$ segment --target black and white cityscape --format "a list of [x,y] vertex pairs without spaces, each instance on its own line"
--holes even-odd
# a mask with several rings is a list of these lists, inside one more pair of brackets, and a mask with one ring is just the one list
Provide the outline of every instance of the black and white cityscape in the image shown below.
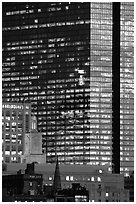
[[33,2],[2,2],[2,9],[2,202],[20,202],[35,202],[134,202],[134,2]]

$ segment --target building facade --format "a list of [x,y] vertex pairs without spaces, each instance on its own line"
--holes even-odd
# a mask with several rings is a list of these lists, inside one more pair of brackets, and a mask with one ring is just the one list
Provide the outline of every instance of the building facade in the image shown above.
[[[100,165],[108,164],[110,172],[112,170],[112,164],[114,160],[119,160],[118,169],[127,175],[130,170],[133,170],[133,145],[134,140],[133,109],[134,109],[133,102],[134,97],[133,92],[133,73],[134,69],[133,60],[133,52],[134,11],[134,7],[133,3],[118,3],[117,7],[120,7],[119,26],[119,35],[118,44],[120,48],[120,61],[118,61],[118,70],[120,81],[118,81],[118,91],[113,85],[113,81],[116,81],[113,75],[113,53],[116,53],[114,49],[114,37],[113,20],[118,9],[114,12],[113,3],[86,2],[82,3],[68,2],[32,3],[10,3],[3,3],[3,101],[12,102],[16,101],[21,102],[26,101],[32,103],[32,111],[37,118],[38,126],[38,130],[43,133],[43,151],[46,151],[47,159],[47,163],[54,163],[57,154],[61,163]],[[113,161],[116,149],[112,145],[114,137],[118,138],[118,154]],[[112,111],[116,105],[112,106],[114,100],[113,95],[114,91],[120,104],[116,110]],[[118,121],[118,131],[115,135],[116,125],[112,125],[114,121]],[[118,111],[119,121],[114,117]]]
[[129,200],[130,202],[134,202],[134,172],[131,172],[129,176],[124,178],[124,185],[125,189],[129,189]]
[[33,163],[31,162],[44,163],[45,165],[46,161],[46,153],[45,155],[42,151],[42,133],[38,132],[37,129],[33,129],[30,133],[25,134],[24,139],[24,151],[22,156],[21,157],[21,163]]
[[42,163],[46,163],[46,155],[42,153],[42,133],[38,132],[37,129],[37,122],[36,117],[31,115],[31,106],[30,104],[22,103],[3,103],[2,106],[2,155],[3,163],[30,163],[35,162]]
[[36,174],[34,171],[34,164],[28,164],[24,174],[22,174],[20,170],[17,172],[16,173],[18,174],[7,175],[3,175],[2,180],[2,193],[3,191],[2,200],[4,202],[12,201],[10,202],[21,201],[31,201],[36,200],[34,201],[39,201],[43,200],[43,198],[41,198],[41,200],[38,198],[38,194],[40,198],[40,196],[42,192],[42,181],[43,183],[42,175],[40,174]]
[[24,150],[24,142],[25,134],[31,131],[31,105],[26,103],[3,103],[2,106],[2,155],[3,161],[4,163],[17,162],[21,162],[21,155],[23,154]]
[[134,39],[133,35],[134,29],[134,23],[133,19],[134,15],[133,8],[133,3],[128,4],[126,3],[122,3],[121,6],[121,11],[120,16],[121,14],[120,20],[121,18],[120,27],[120,79],[120,161],[121,171],[126,172],[130,169],[130,171],[133,171],[134,161],[134,57],[133,59],[134,53]]

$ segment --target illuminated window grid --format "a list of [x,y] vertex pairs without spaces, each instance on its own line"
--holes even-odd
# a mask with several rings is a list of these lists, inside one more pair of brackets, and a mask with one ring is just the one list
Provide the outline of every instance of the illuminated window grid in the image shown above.
[[[47,106],[45,108],[46,115],[44,121],[40,122],[41,123],[41,129],[50,141],[50,139],[52,140],[51,149],[53,149],[53,145],[56,141],[55,139],[55,135],[60,133],[63,134],[64,140],[65,141],[64,134],[68,134],[68,138],[74,135],[72,139],[74,148],[72,152],[74,156],[76,150],[75,163],[77,159],[78,161],[79,155],[82,162],[86,159],[86,163],[92,163],[89,158],[92,151],[95,147],[95,144],[98,150],[100,145],[96,143],[97,144],[90,143],[89,134],[90,136],[89,118],[90,116],[86,114],[85,119],[82,115],[79,119],[68,119],[64,120],[60,115],[55,118],[54,114],[58,114],[58,111],[52,110],[52,105],[57,103],[63,108],[73,108],[72,105],[62,105],[60,104],[63,99],[67,101],[67,102],[71,101],[72,103],[76,100],[76,101],[81,103],[79,107],[78,106],[75,108],[86,108],[86,112],[89,111],[90,107],[85,107],[84,102],[84,97],[87,93],[88,97],[90,93],[80,87],[76,91],[76,86],[79,82],[80,77],[82,80],[82,74],[79,78],[80,68],[84,66],[86,72],[88,72],[90,63],[90,59],[89,55],[85,59],[85,51],[87,48],[89,40],[89,36],[87,36],[89,32],[84,34],[84,30],[82,25],[82,37],[75,35],[74,29],[70,37],[65,37],[66,32],[64,32],[64,37],[59,38],[53,37],[51,31],[48,41],[48,50],[43,39],[30,40],[26,40],[10,44],[8,43],[9,47],[8,48],[9,51],[14,50],[13,52],[17,55],[20,71],[18,72],[13,72],[13,76],[10,80],[14,80],[16,84],[13,83],[13,87],[21,80],[20,84],[21,86],[20,91],[17,90],[16,94],[12,93],[12,100],[18,99],[22,101],[23,99],[27,100],[29,99],[32,103],[36,105],[36,101],[38,97],[38,94],[33,90],[37,87],[41,90],[41,85],[34,86],[38,78],[35,74],[37,74],[37,55],[34,54],[37,52],[41,55],[38,61],[39,75],[46,74],[50,75],[51,77],[57,74],[57,71],[60,77],[61,73],[71,78],[68,79],[55,79],[54,81],[56,86],[55,87],[61,90],[54,92],[54,87],[51,87],[53,82],[49,83],[45,83],[45,79],[43,76],[43,81],[42,85],[45,90],[44,95],[45,100],[47,100],[47,105],[43,100],[38,102],[39,105]],[[66,150],[67,143],[67,139],[62,146],[63,151]],[[86,85],[88,82],[88,89],[90,79],[88,74],[86,77]],[[67,68],[67,72],[63,72],[64,61]],[[86,152],[87,157],[83,151],[81,153],[78,149],[81,147]],[[14,62],[16,58],[12,58],[13,64],[11,65],[16,66],[18,65]],[[68,56],[64,56],[65,50],[69,50]],[[78,51],[76,56],[74,52],[76,51],[72,52],[73,48]],[[63,130],[61,131],[59,127],[59,123],[63,123],[61,125]],[[82,18],[86,18],[85,15],[86,11],[84,10]],[[31,30],[38,26],[36,25],[31,26]],[[40,115],[39,122],[43,117],[43,115],[38,113]],[[84,124],[81,132],[80,127],[83,122]],[[93,160],[98,160],[98,157],[92,157]],[[30,71],[25,70],[29,65]],[[82,96],[82,91],[86,92],[84,96]],[[74,125],[72,129],[70,131],[70,125]],[[73,90],[73,93],[66,93],[71,90]],[[37,110],[35,107],[34,113],[37,114]],[[22,30],[28,27],[25,25],[27,27],[20,27]],[[12,30],[18,29],[17,27],[13,27]],[[22,75],[26,75],[27,76],[19,76],[21,71]],[[82,140],[81,137],[85,139],[85,144]],[[55,42],[57,45],[57,54],[56,51]],[[107,115],[103,113],[102,117],[105,117]],[[79,24],[84,21],[80,20],[82,21],[76,22]],[[56,29],[59,24],[60,23],[56,23]],[[92,124],[94,127],[99,125],[95,124]],[[61,100],[57,99],[58,94]],[[74,12],[74,3],[72,6]],[[45,54],[47,55],[47,59],[45,59]],[[78,96],[80,99],[74,99]],[[65,154],[68,155],[68,149]],[[89,22],[86,20],[85,25]],[[66,25],[70,24],[66,21]],[[85,63],[80,62],[80,58],[83,62]],[[56,69],[56,64],[59,69]],[[70,88],[67,91],[67,86]],[[71,25],[76,23],[74,21]],[[22,61],[22,54],[24,54]],[[78,18],[81,18],[80,14]],[[89,23],[88,25],[88,31],[89,29]],[[30,57],[28,59],[28,53]],[[46,68],[46,64],[49,66]],[[54,153],[56,150],[54,147]],[[54,62],[55,66],[52,65]],[[29,73],[29,78],[27,75]],[[80,92],[75,92],[78,90]],[[49,135],[54,135],[52,137]],[[29,15],[31,15],[28,11]],[[75,71],[75,67],[77,68]]]
[[[4,139],[3,148],[3,161],[7,162],[6,158],[8,155],[9,159],[8,158],[9,162],[13,162],[13,161],[17,162],[18,160],[18,151],[19,153],[21,149],[20,149],[19,145],[22,144],[22,128],[19,128],[17,133],[17,124],[19,124],[18,115],[18,113],[14,111],[4,111],[5,113],[5,117],[3,119],[3,124],[5,128],[4,127],[3,135]],[[8,127],[7,125],[8,123]]]
[[134,4],[132,3],[121,3],[121,37],[120,41],[121,49],[121,53],[120,74],[121,85],[120,94],[120,103],[121,101],[120,108],[120,134],[121,144],[120,142],[121,148],[120,146],[121,154],[121,173],[125,173],[125,175],[128,175],[131,170],[132,172],[134,165],[134,32],[133,34],[134,28]]
[[[24,110],[17,109],[3,108],[2,113],[2,135],[3,141],[2,145],[3,157],[3,162],[9,163],[16,162],[21,162],[20,157],[22,155],[23,151],[23,136],[26,131],[26,124],[22,121],[25,120],[25,114]],[[9,105],[9,106],[14,104],[9,103],[5,103],[2,105]],[[30,111],[29,109],[29,113],[30,115]],[[20,104],[15,104],[18,105]]]
[[[28,39],[23,35],[24,39],[16,41],[13,38],[12,42],[7,42],[4,54],[3,73],[3,95],[6,101],[10,101],[10,96],[13,101],[18,101],[29,100],[33,105],[33,112],[38,118],[39,130],[43,131],[43,149],[46,145],[46,137],[48,136],[49,141],[56,138],[56,133],[59,134],[59,130],[61,131],[58,124],[62,123],[63,130],[65,126],[63,118],[59,119],[60,115],[56,109],[56,103],[59,107],[64,95],[67,94],[69,97],[64,97],[68,100],[70,98],[73,103],[76,92],[75,83],[79,83],[79,74],[77,78],[78,71],[74,72],[75,65],[79,67],[84,65],[78,60],[83,59],[88,43],[82,40],[87,35],[82,33],[83,38],[81,38],[74,34],[72,38],[65,35],[65,31],[63,36],[55,36],[52,29],[59,29],[65,26],[72,29],[75,24],[75,19],[70,23],[70,18],[75,15],[74,11],[75,9],[74,4],[68,5],[66,3],[66,12],[72,12],[72,15],[65,15],[61,3],[55,4],[50,8],[46,7],[38,8],[37,13],[39,16],[37,22],[37,17],[33,19],[34,11],[32,7],[28,8],[20,8],[19,16],[20,14],[23,19],[23,13],[27,15],[29,22],[24,19],[25,25],[20,26],[19,30],[30,33],[36,37]],[[91,53],[91,60],[87,53],[84,67],[87,71],[90,65],[91,67],[90,72],[88,76],[86,76],[86,84],[90,83],[89,87],[92,92],[90,106],[87,110],[91,111],[90,117],[90,122],[85,122],[84,126],[88,125],[91,121],[91,128],[85,129],[86,136],[95,134],[98,139],[102,138],[103,134],[107,136],[107,140],[111,142],[111,126],[108,124],[108,130],[103,122],[110,121],[111,119],[111,100],[109,104],[109,98],[111,98],[111,53],[111,21],[112,17],[111,12],[111,3],[91,3],[91,24],[89,25],[87,20],[84,21],[85,24],[90,26],[90,37],[91,47],[93,47],[94,53]],[[47,37],[42,29],[47,29],[48,22],[44,22],[45,17],[43,14],[47,13],[47,9],[50,14],[55,14],[56,22],[49,25],[51,31]],[[78,17],[77,25],[83,25],[83,18],[86,19],[88,6],[88,4],[79,5],[81,9],[80,11],[84,10],[83,15]],[[122,110],[120,111],[125,114],[121,117],[122,122],[125,115],[131,113],[131,120],[133,120],[133,105],[129,105],[127,110]],[[131,129],[125,131],[128,136],[124,138],[128,141],[128,137],[133,136],[133,123]],[[70,87],[74,92],[66,93],[67,87],[63,87],[64,83],[69,83]],[[70,78],[66,80],[62,79],[51,79],[55,76],[64,76],[64,74]],[[13,20],[12,30],[17,31],[20,20],[14,25],[15,21]],[[48,92],[47,94],[48,89],[54,90],[53,86],[61,91],[55,92],[55,100],[53,93]],[[6,16],[14,19],[14,15],[18,15],[18,13],[8,12]],[[100,130],[96,131],[99,127],[97,123],[95,124],[92,123],[93,119],[101,121]],[[133,26],[126,25],[128,31],[129,26],[131,36],[126,38],[132,39]],[[121,121],[121,137],[123,138],[123,132],[128,126],[124,126]],[[75,129],[71,130],[64,131],[70,135],[74,135]],[[77,53],[79,56],[75,55],[70,51],[77,47]],[[64,18],[62,23],[59,22],[58,10],[60,12],[60,16]],[[67,73],[63,72],[64,65],[69,69]],[[69,51],[67,56],[63,55],[66,51],[64,47]],[[104,108],[105,111],[101,114],[100,111],[96,114],[97,110],[102,110]],[[122,42],[122,46],[127,46],[128,42]],[[10,58],[6,56],[7,51],[11,53]],[[133,74],[133,70],[129,68],[130,75]],[[123,60],[125,67],[129,63]],[[61,100],[57,99],[57,95],[61,95]],[[8,31],[9,27],[5,27],[4,32]],[[128,105],[126,103],[123,108],[127,109]],[[46,100],[48,100],[52,104],[46,104]],[[49,124],[51,126],[50,130],[47,129]],[[94,144],[90,144],[87,148],[91,146],[94,147]],[[125,72],[125,75],[123,71],[123,77],[127,77]],[[51,78],[46,79],[46,74]],[[11,35],[17,39],[17,37],[11,33]],[[98,60],[98,56],[102,56],[101,59]],[[41,81],[41,83],[37,85],[37,81]],[[125,155],[126,148],[124,149],[123,154]],[[130,11],[126,8],[125,13]],[[50,19],[54,21],[54,16]],[[133,51],[128,54],[133,55]],[[48,79],[48,84],[44,81]],[[72,122],[76,125],[77,121]],[[124,81],[123,87],[126,86]],[[103,94],[99,93],[104,90]],[[37,32],[37,28],[41,30]],[[88,36],[86,40],[90,40]],[[62,104],[62,108],[66,107]],[[51,155],[55,153],[47,153]],[[94,100],[93,93],[96,99]],[[70,122],[67,118],[67,123]],[[124,5],[127,7],[127,3]],[[64,132],[60,133],[64,135]],[[65,19],[67,17],[69,20]],[[46,118],[51,116],[51,118]],[[56,151],[54,147],[54,152]]]
[[[112,121],[112,46],[111,48],[112,42],[112,3],[91,3],[90,20],[91,18],[90,31],[90,57],[91,55],[90,64],[90,110],[91,114],[90,123],[90,131],[93,139],[97,142],[97,146],[94,146],[94,151],[97,156],[98,164],[102,164],[107,163],[111,166],[111,159],[112,151],[111,147],[112,133],[112,125],[111,127]],[[101,156],[106,154],[106,153],[110,155],[107,157]],[[104,138],[106,138],[105,143],[103,141]]]
[[[82,44],[87,46],[87,42],[82,42],[80,38],[76,36],[76,39],[75,36],[75,32],[73,29],[73,34],[68,38],[59,39],[57,45],[59,53],[58,53],[61,58],[61,56],[63,57],[56,61],[56,64],[60,67],[58,71],[56,70],[51,71],[54,73],[58,72],[59,76],[63,74],[64,75],[61,79],[55,79],[56,89],[61,89],[54,93],[54,88],[50,87],[53,85],[48,85],[48,90],[49,96],[47,95],[47,96],[51,102],[51,95],[52,97],[52,103],[58,103],[58,108],[62,109],[62,110],[58,110],[56,112],[58,116],[55,118],[56,117],[50,115],[51,112],[53,114],[52,110],[50,111],[48,110],[52,108],[52,105],[49,104],[47,108],[47,126],[48,130],[47,131],[48,136],[50,133],[49,130],[53,132],[54,131],[56,135],[57,133],[57,137],[56,140],[54,135],[54,140],[53,142],[53,138],[49,137],[48,147],[48,151],[49,153],[49,149],[53,149],[53,143],[57,144],[56,143],[59,139],[59,135],[61,135],[61,139],[64,140],[58,148],[54,149],[54,153],[56,150],[58,155],[60,151],[60,159],[62,159],[63,161],[63,156],[64,154],[64,161],[69,162],[70,162],[72,157],[68,156],[68,151],[70,147],[68,145],[69,139],[66,139],[66,137],[70,138],[73,142],[73,149],[71,153],[71,154],[75,155],[75,151],[76,151],[77,156],[75,156],[75,162],[81,161],[83,163],[84,159],[83,158],[83,151],[79,152],[78,150],[79,146],[83,145],[81,141],[79,135],[79,141],[76,142],[77,138],[76,132],[77,130],[78,132],[79,125],[75,123],[80,122],[80,121],[75,120],[74,116],[71,120],[68,116],[66,117],[64,116],[62,111],[64,109],[64,114],[69,114],[68,113],[68,111],[72,110],[73,108],[78,109],[78,106],[73,105],[75,101],[76,94],[74,90],[79,80],[78,79],[77,77],[79,77],[77,71],[76,77],[77,79],[75,79],[75,67],[79,67],[81,63],[80,60],[81,57],[75,56],[75,52],[71,51],[74,49],[77,49],[78,55],[82,57],[82,53],[80,50],[84,49],[83,45],[81,48]],[[79,98],[81,94],[81,98],[80,100],[82,106],[83,101],[82,94],[79,88]],[[64,67],[63,59],[68,70],[64,72],[62,68]],[[72,129],[71,126],[75,124],[76,131],[73,127]],[[63,78],[65,76],[66,78],[68,75],[68,79]],[[55,101],[53,96],[53,95],[55,95]],[[67,54],[66,57],[63,53]],[[73,133],[75,136],[72,138]],[[68,51],[68,55],[66,51],[66,49]],[[84,52],[82,59],[84,57]],[[70,91],[73,90],[73,93]],[[53,42],[52,45],[53,47]]]

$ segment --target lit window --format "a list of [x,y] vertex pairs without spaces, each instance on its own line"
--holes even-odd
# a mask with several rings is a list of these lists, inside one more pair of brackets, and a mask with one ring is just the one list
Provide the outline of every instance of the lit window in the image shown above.
[[67,11],[69,8],[69,6],[64,7],[66,8]]
[[18,155],[22,155],[22,151],[18,151]]
[[99,173],[102,173],[102,170],[99,170]]
[[106,193],[106,197],[110,196],[109,195],[109,193]]
[[66,175],[66,181],[69,181],[70,180],[68,175],[67,177]]
[[12,139],[12,143],[16,143],[16,140],[14,139]]
[[100,182],[101,180],[100,176],[99,178],[98,176],[97,181]]
[[91,181],[95,181],[94,177],[91,177]]
[[11,157],[11,161],[16,161],[16,157]]
[[10,151],[5,151],[5,155],[10,155]]
[[70,180],[73,181],[73,176],[70,176]]
[[49,178],[50,182],[52,179],[51,175]]

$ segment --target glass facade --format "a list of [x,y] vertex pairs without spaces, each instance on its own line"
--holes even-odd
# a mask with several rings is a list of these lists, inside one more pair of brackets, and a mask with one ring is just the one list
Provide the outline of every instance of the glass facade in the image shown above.
[[111,165],[112,155],[112,3],[98,3],[90,3],[90,145],[92,148],[90,154],[94,153],[95,160],[96,160],[94,164],[98,165],[102,165],[107,163]]
[[121,48],[120,57],[120,147],[121,153],[120,151],[121,156],[120,159],[121,167],[121,171],[125,172],[132,171],[134,168],[134,3],[121,3],[121,13],[120,44]]
[[[56,153],[60,162],[75,164],[81,164],[100,165],[109,164],[111,171],[112,155],[112,19],[112,3],[88,3],[63,2],[37,3],[8,3],[3,3],[3,75],[3,101],[17,102],[30,102],[32,106],[32,112],[37,117],[38,129],[43,135],[43,151],[46,151],[47,157],[47,162],[51,163],[55,161]],[[121,162],[121,172],[132,169],[133,151],[133,86],[132,82],[133,76],[133,3],[121,3],[121,59],[120,70],[121,88],[120,93],[121,99],[120,107],[121,109],[120,116]],[[128,148],[128,143],[131,145],[129,151],[123,148]],[[125,160],[128,158],[129,162]]]

